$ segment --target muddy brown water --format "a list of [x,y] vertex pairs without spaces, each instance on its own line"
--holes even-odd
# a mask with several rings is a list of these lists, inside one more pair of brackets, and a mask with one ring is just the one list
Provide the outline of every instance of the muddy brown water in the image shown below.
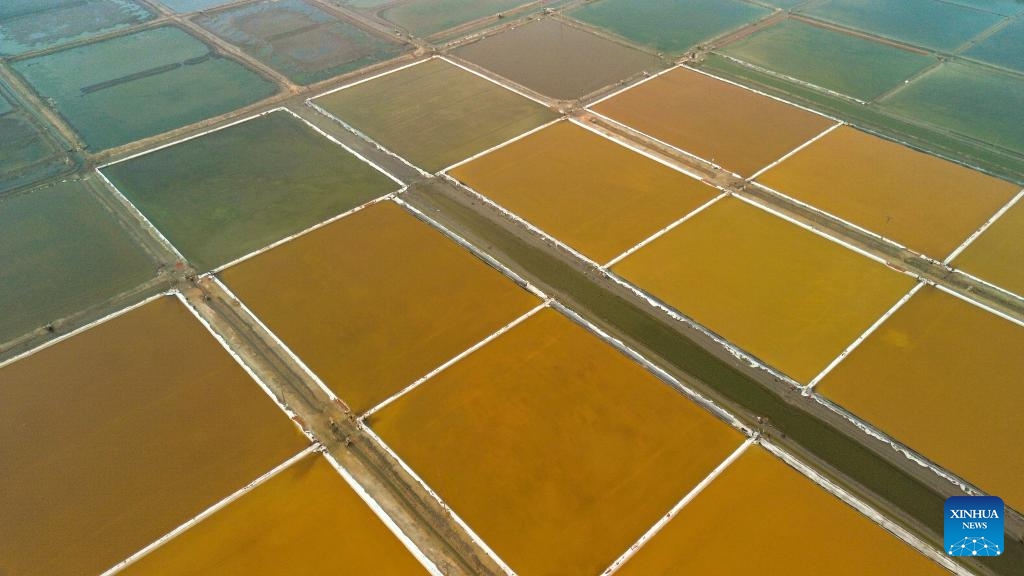
[[498,74],[539,93],[556,99],[571,100],[624,80],[646,70],[654,70],[662,67],[656,56],[628,47],[551,18],[546,18],[526,24],[457,49],[455,55]]

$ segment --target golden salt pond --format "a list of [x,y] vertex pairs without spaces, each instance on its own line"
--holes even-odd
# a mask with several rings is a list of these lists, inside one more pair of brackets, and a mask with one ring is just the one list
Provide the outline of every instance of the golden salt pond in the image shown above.
[[1024,236],[1021,232],[1024,228],[1024,201],[1019,201],[1008,210],[985,231],[952,262],[953,266],[1020,295],[1024,295],[1024,267],[1019,264],[1024,261]]
[[425,569],[321,455],[313,454],[302,459],[136,562],[121,573],[127,576],[157,575],[164,576],[206,574],[249,576],[287,574],[426,574]]
[[598,262],[605,263],[715,196],[715,189],[569,122],[561,122],[450,171],[451,175]]
[[925,286],[818,384],[818,391],[915,450],[1019,510],[1024,510],[1024,460],[1018,457],[1024,438],[1024,401],[1018,393],[1024,368],[1024,328],[932,287]]
[[99,574],[302,450],[308,442],[277,406],[175,298],[166,296],[0,369],[0,511],[0,572],[23,575]]
[[545,309],[370,417],[369,424],[511,568],[521,574],[593,575],[599,573],[744,441],[743,437],[610,346],[552,309]]
[[620,576],[650,576],[688,574],[766,574],[852,576],[868,574],[894,574],[914,576],[947,574],[945,570],[762,448],[753,445],[733,463],[616,572]]
[[367,410],[539,304],[539,300],[393,202],[381,202],[225,270],[221,275],[231,290],[337,394],[357,413]]
[[760,176],[758,181],[783,193],[941,261],[1013,197],[1019,189],[1016,185],[844,126],[837,129]]
[[738,199],[727,197],[615,265],[614,271],[677,310],[802,383],[807,383],[914,286],[911,278]]
[[685,68],[677,68],[593,106],[593,110],[674,146],[708,160],[742,176],[750,176],[828,128],[835,122],[821,116]]

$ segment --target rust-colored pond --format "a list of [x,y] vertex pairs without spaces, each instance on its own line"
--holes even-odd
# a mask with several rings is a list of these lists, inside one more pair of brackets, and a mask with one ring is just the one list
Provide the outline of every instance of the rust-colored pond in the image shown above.
[[744,176],[750,176],[825,130],[836,122],[816,114],[689,69],[679,67],[597,104],[593,110],[683,150]]

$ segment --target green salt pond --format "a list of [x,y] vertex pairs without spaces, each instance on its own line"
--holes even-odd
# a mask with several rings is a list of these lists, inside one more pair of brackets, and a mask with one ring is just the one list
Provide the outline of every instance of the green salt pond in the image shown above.
[[11,66],[76,129],[90,148],[100,150],[120,145],[222,114],[272,95],[277,91],[274,84],[233,60],[213,54],[208,46],[180,29],[173,27],[161,27],[14,62]]
[[4,87],[0,84],[0,192],[31,183],[48,175],[55,174],[66,166],[66,156],[60,148],[46,136],[32,116],[16,106],[5,91]]
[[233,0],[157,0],[162,4],[174,11],[180,13],[186,13],[204,10],[231,3]]
[[771,13],[769,9],[738,0],[601,0],[586,4],[570,13],[573,18],[613,32],[629,40],[662,52],[677,53],[760,19]]
[[155,16],[148,9],[131,0],[87,0],[83,1],[66,1],[59,5],[46,4],[32,11],[24,11],[19,15],[4,17],[0,16],[0,54],[13,55],[55,47],[65,43],[82,40],[101,34],[110,32],[149,20]]
[[953,132],[1014,151],[1018,154],[1024,154],[1024,132],[1020,128],[1024,123],[1024,78],[1017,75],[1000,72],[961,62],[947,62],[937,69],[922,76],[881,102],[884,108]]
[[804,4],[809,0],[761,0],[761,3],[765,4],[782,9],[791,9],[802,4]]
[[[383,9],[379,15],[418,36],[428,36],[471,21],[494,15],[527,3],[522,0],[418,0]],[[369,4],[362,1],[362,5]]]
[[981,61],[1011,69],[1024,73],[1024,19],[1017,19],[992,35],[965,51],[964,55]]
[[101,169],[104,174],[164,235],[198,270],[208,271],[398,188],[398,184],[283,110],[269,114]]
[[1020,0],[946,0],[952,3],[1009,16],[1024,11],[1024,1]]
[[821,3],[816,3],[800,11],[812,17],[914,45],[949,52],[957,48],[1002,19],[1000,15],[936,0],[827,0]]
[[11,111],[0,116],[0,191],[22,185],[57,171],[64,165],[64,155],[44,135],[27,114],[21,111]]
[[317,8],[299,0],[262,1],[198,19],[201,25],[228,41],[241,47],[249,54],[265,62],[297,83],[308,84],[358,69],[397,56],[407,48],[403,44],[364,30],[347,21],[338,19]]
[[794,20],[786,20],[724,47],[720,52],[778,73],[843,94],[864,100],[869,100],[897,86],[907,78],[935,63],[932,57]]
[[345,5],[360,8],[366,8],[379,6],[390,2],[393,0],[329,0],[333,3],[339,5]]
[[121,292],[137,286],[154,276],[156,266],[132,240],[94,195],[93,190],[83,182],[71,181],[22,193],[0,197],[0,262],[4,263],[0,283],[0,342],[6,342],[55,320],[99,304]]
[[58,9],[69,4],[75,3],[78,0],[4,0],[0,5],[0,19],[6,19],[16,17],[21,17],[54,9]]
[[805,86],[735,62],[712,52],[702,64],[702,68],[712,73],[802,105],[817,109],[842,119],[866,130],[878,133],[940,156],[958,160],[972,166],[976,166],[1008,180],[1024,183],[1024,160],[1020,154],[1000,148],[995,148],[977,140],[969,139],[934,126],[913,121],[876,104],[864,105],[848,99]]

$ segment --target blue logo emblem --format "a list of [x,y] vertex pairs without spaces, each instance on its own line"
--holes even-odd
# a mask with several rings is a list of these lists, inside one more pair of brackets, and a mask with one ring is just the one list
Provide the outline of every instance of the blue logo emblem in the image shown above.
[[963,496],[955,496],[947,499],[945,503],[944,538],[946,554],[953,556],[1001,556],[1004,544],[1004,504],[1000,498],[988,496],[979,497]]

